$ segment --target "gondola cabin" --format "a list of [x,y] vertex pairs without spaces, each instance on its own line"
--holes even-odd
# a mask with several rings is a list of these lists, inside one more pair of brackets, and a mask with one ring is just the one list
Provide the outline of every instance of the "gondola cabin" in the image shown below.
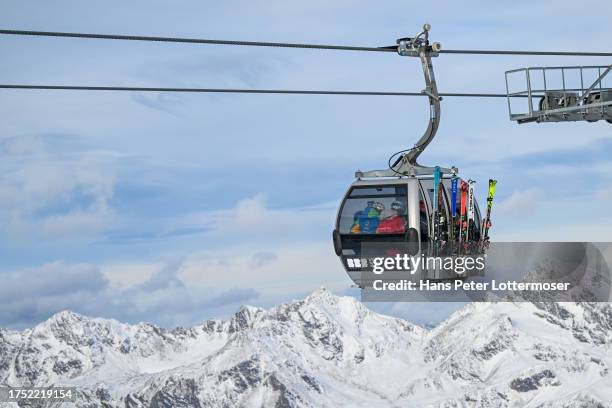
[[[410,245],[412,254],[434,255],[434,228],[433,224],[434,198],[434,176],[419,176],[390,179],[357,180],[350,186],[343,199],[339,208],[333,233],[334,250],[350,278],[359,286],[363,287],[362,277],[363,271],[368,269],[367,260],[376,255],[381,256],[396,244],[405,248]],[[451,175],[441,177],[441,197],[437,200],[439,204],[439,237],[441,237],[438,255],[453,256],[466,254],[456,248],[467,248],[478,249],[481,236],[481,214],[476,201],[474,207],[474,219],[470,223],[467,241],[458,247],[460,225],[458,216],[453,223],[451,199]],[[449,279],[455,276],[442,270],[420,270],[421,276],[427,279]],[[460,194],[457,194],[457,213],[460,213]],[[477,251],[471,251],[472,255],[477,255]]]

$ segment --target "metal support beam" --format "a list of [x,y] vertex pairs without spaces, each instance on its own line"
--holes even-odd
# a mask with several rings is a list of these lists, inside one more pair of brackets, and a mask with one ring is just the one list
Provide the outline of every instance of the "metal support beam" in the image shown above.
[[[612,88],[602,86],[603,80],[607,78],[612,70],[612,65],[606,66],[539,67],[523,68],[506,72],[506,87],[510,119],[519,123],[542,122],[585,121],[592,122],[604,119],[612,124]],[[508,76],[525,71],[525,89],[518,92],[510,92]],[[511,98],[527,96],[527,109],[520,112],[512,112]],[[548,88],[547,73],[553,71],[560,71],[561,77],[561,85],[551,89]],[[532,78],[532,71],[541,71],[545,89],[533,89]],[[584,81],[584,70],[595,71],[596,79],[586,88]],[[579,84],[568,86],[566,73],[579,73]],[[537,108],[533,108],[535,101]]]
[[[581,94],[580,100],[584,100],[591,92],[594,88],[601,84],[602,81],[606,76],[612,69],[612,65],[611,65],[590,85],[588,89],[586,89],[582,95]],[[582,75],[582,70],[581,73]]]
[[[412,148],[407,150],[395,164],[388,169],[362,172],[357,170],[356,178],[390,177],[428,175],[433,175],[433,167],[426,167],[418,164],[417,159],[434,138],[437,132],[440,121],[440,102],[442,98],[438,92],[431,57],[437,57],[442,45],[438,43],[429,44],[429,37],[430,24],[424,24],[423,31],[414,38],[404,38],[397,40],[397,51],[399,55],[420,58],[425,81],[425,88],[420,92],[428,97],[429,107],[430,112],[428,126],[423,135]],[[459,171],[454,167],[442,169],[442,173],[455,174]]]

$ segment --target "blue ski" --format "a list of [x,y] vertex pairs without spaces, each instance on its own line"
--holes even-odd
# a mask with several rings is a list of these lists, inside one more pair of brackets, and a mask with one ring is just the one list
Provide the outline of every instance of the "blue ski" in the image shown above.
[[437,251],[437,245],[440,238],[439,233],[440,227],[439,222],[440,222],[438,202],[438,198],[441,175],[441,171],[439,166],[436,166],[434,170],[433,196],[433,201],[432,205],[433,211],[432,217],[433,225],[433,235],[435,244],[434,249],[435,247]]
[[457,213],[457,203],[458,183],[458,179],[454,174],[451,179],[451,186],[452,204],[451,202],[452,210],[452,215],[453,219],[456,217]]

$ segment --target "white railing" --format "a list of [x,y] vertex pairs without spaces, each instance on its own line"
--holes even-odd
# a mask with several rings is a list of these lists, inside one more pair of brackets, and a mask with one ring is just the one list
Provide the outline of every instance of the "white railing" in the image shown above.
[[607,66],[535,67],[524,68],[507,71],[505,75],[507,100],[510,119],[519,123],[536,122],[586,121],[592,122],[604,119],[612,124],[612,73],[612,65]]

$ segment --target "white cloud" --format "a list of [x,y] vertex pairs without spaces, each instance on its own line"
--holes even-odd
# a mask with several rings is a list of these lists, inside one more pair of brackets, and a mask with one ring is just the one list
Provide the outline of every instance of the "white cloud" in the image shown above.
[[596,197],[602,200],[608,201],[612,201],[612,186],[605,188],[599,190],[595,192],[595,197]]
[[[226,313],[235,310],[237,306],[260,296],[255,289],[237,284],[214,287],[193,287],[185,285],[177,278],[178,266],[168,263],[158,270],[153,270],[152,265],[127,264],[121,273],[116,265],[103,268],[88,264],[71,264],[64,262],[53,262],[44,265],[2,273],[2,285],[0,285],[0,327],[27,327],[46,319],[56,312],[67,309],[93,316],[110,317],[133,322],[145,320],[169,326],[180,324],[193,324],[218,314],[220,310]],[[119,273],[128,274],[132,272],[151,273],[148,277],[128,287],[118,287],[110,283],[103,271],[113,276]]]
[[520,191],[516,191],[508,198],[498,203],[496,208],[497,212],[508,215],[517,214],[532,214],[539,207],[543,194],[543,190],[536,188],[532,188]]
[[99,232],[111,227],[116,220],[116,215],[110,205],[116,182],[112,167],[116,157],[112,152],[102,151],[83,151],[59,154],[50,147],[43,137],[25,137],[4,140],[0,147],[1,170],[0,179],[0,218],[5,226],[2,232],[13,240],[29,242],[37,239],[70,240],[94,236]]
[[165,267],[165,263],[161,262],[126,262],[124,263],[117,263],[107,264],[101,267],[101,272],[109,281],[112,287],[118,289],[125,289],[145,282],[155,274],[160,272]]
[[534,165],[533,167],[539,176],[543,178],[548,177],[561,177],[559,176],[574,177],[580,174],[597,174],[606,177],[612,173],[612,163],[606,162],[592,162],[586,161],[580,164],[572,163],[562,164],[564,163],[554,164],[550,164],[539,166]]
[[268,196],[264,193],[259,193],[251,197],[238,201],[234,207],[226,210],[219,210],[196,213],[171,221],[174,228],[193,228],[199,226],[208,230],[208,234],[217,237],[229,237],[235,240],[258,237],[270,241],[276,240],[280,245],[288,240],[298,241],[306,237],[308,232],[317,231],[333,223],[336,209],[329,203],[315,206],[292,208],[269,208],[268,203]]
[[[150,183],[152,176],[142,169],[154,162],[168,164],[169,179],[183,166],[193,166],[211,172],[210,177],[200,178],[206,194],[196,199],[185,193],[193,183],[172,181],[178,195],[194,201],[171,204],[162,220],[131,212],[129,227],[119,232],[141,236],[137,254],[125,240],[104,255],[106,277],[121,288],[137,286],[168,266],[156,256],[164,250],[181,259],[185,281],[199,283],[209,275],[227,275],[219,284],[227,288],[234,276],[252,286],[261,284],[290,285],[295,291],[331,280],[350,283],[332,253],[325,229],[332,225],[335,209],[281,208],[262,194],[250,197],[228,210],[202,213],[176,219],[167,213],[178,214],[227,194],[217,174],[247,181],[257,191],[273,189],[291,199],[305,190],[319,189],[322,199],[339,196],[337,179],[348,185],[353,169],[372,163],[383,168],[387,153],[415,142],[427,120],[427,108],[424,99],[212,95],[150,96],[115,93],[73,93],[5,91],[0,102],[3,112],[0,135],[18,136],[0,152],[0,239],[9,243],[22,238],[17,253],[27,252],[37,240],[73,239],[83,242],[122,221],[110,203],[117,198],[112,156],[100,150],[67,151],[58,137],[52,150],[43,139],[21,136],[59,130],[78,135],[81,141],[104,149],[126,151],[145,156],[149,163],[138,162],[128,174],[129,181]],[[347,89],[353,84],[360,89],[418,90],[423,83],[418,61],[366,53],[339,53],[222,47],[163,46],[164,52],[153,52],[160,45],[139,43],[61,44],[24,40],[17,37],[3,41],[3,55],[16,64],[0,67],[8,82],[39,82],[132,83],[147,85],[187,85],[224,83],[308,88]],[[149,6],[148,19],[139,19],[134,31],[162,35],[160,27],[174,35],[203,36],[202,26],[211,37],[249,38],[255,32],[260,40],[291,40],[306,42],[388,45],[400,36],[413,35],[423,23],[421,15],[396,13],[405,6],[399,1],[358,8],[343,0],[321,10],[319,1],[274,5],[260,1],[247,5],[193,3],[181,8],[158,4]],[[609,33],[610,2],[601,1],[589,9],[576,2],[563,1],[557,9],[522,1],[509,9],[507,5],[477,2],[467,4],[444,1],[434,7],[432,38],[449,48],[513,48],[519,39],[528,40],[534,50],[561,43],[569,51],[591,43],[593,51]],[[443,103],[443,121],[436,140],[424,156],[462,167],[475,159],[487,160],[485,173],[493,172],[497,160],[559,148],[576,149],[609,134],[609,124],[570,123],[517,125],[508,121],[505,101],[447,98]],[[0,19],[27,26],[39,26],[49,19],[103,32],[121,31],[143,7],[140,3],[118,8],[99,5],[113,17],[91,20],[93,6],[62,1],[63,6],[40,3],[44,13],[24,13],[18,2],[6,7]],[[503,91],[503,70],[517,67],[515,57],[474,57],[448,56],[435,61],[440,88],[446,91]],[[592,231],[603,237],[611,230],[608,212],[563,201],[559,214],[576,213],[572,226],[543,227],[537,218],[525,228],[555,236]],[[288,187],[275,178],[244,178],[245,169],[256,159],[255,172],[279,163],[287,167],[288,178],[295,169],[310,176]],[[519,192],[495,206],[494,214],[525,214],[542,194],[534,189]],[[201,226],[209,240],[199,233],[175,242],[163,241],[161,250],[144,246],[160,223],[171,232]],[[553,16],[561,27],[575,20],[595,19],[580,36],[564,30],[541,30],[537,23]],[[575,172],[578,166],[544,166],[540,174],[555,175]],[[57,247],[52,254],[36,253],[37,257],[61,258],[76,251],[71,246]],[[96,249],[79,247],[79,257],[101,257]],[[506,217],[513,232],[520,232],[522,218]],[[143,105],[168,108],[181,115],[164,115]],[[505,169],[494,177],[516,180],[514,171]],[[519,65],[542,64],[541,58],[523,58]],[[565,65],[567,59],[549,57],[546,64]],[[132,197],[121,197],[121,205],[133,208]],[[604,176],[612,172],[605,163],[597,170]],[[180,76],[172,61],[185,63]],[[141,259],[119,265],[116,261],[132,257]],[[209,248],[209,252],[192,253],[195,246]],[[325,186],[318,182],[327,175],[333,181]],[[222,61],[227,54],[226,63],[211,67],[211,60]],[[592,192],[592,185],[579,185],[582,191]],[[321,244],[297,243],[311,238]],[[314,25],[305,15],[319,17]],[[64,7],[70,7],[70,15],[61,15]],[[86,196],[77,206],[75,195]],[[39,60],[46,60],[45,70],[40,69]]]
[[[527,225],[498,233],[495,236],[495,241],[516,242],[608,242],[612,241],[612,221],[608,219],[604,220],[595,220],[591,219],[574,222],[564,219],[564,222],[548,225],[539,225],[535,224]],[[594,213],[592,218],[598,218]]]
[[[315,289],[324,283],[346,287],[350,285],[350,281],[331,247],[331,242],[320,243],[275,245],[271,247],[255,247],[251,246],[228,248],[217,251],[204,251],[188,255],[180,267],[179,276],[187,284],[191,286],[201,286],[225,287],[234,284],[247,283],[256,288],[259,292],[276,295],[307,292]],[[265,267],[254,267],[254,256],[264,251],[272,255],[267,261]]]

